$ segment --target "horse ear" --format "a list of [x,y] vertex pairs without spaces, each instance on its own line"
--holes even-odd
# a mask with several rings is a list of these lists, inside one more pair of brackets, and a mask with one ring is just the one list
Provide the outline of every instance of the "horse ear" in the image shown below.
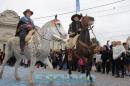
[[81,22],[82,26],[84,27],[88,26],[87,25],[86,17],[82,17]]

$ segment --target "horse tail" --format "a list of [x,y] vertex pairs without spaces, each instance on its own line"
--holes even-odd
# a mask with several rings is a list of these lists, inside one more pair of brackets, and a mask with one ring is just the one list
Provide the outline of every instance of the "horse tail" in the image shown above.
[[5,49],[5,55],[2,65],[3,67],[3,69],[8,60],[13,54],[12,53],[12,44],[10,39],[9,39],[6,44]]

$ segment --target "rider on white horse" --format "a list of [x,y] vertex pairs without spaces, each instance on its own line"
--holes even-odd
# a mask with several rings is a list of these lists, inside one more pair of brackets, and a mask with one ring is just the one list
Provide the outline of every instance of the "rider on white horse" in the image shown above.
[[25,40],[25,38],[28,33],[31,29],[35,28],[34,24],[30,17],[34,14],[33,13],[30,9],[28,9],[23,12],[24,16],[25,17],[22,17],[19,21],[18,26],[17,24],[16,36],[19,36],[20,38],[20,44],[21,54],[24,54]]
[[[59,20],[55,20],[55,19],[50,21],[44,24],[42,28],[38,29],[37,30],[31,37],[31,40],[29,40],[28,45],[24,47],[24,55],[22,55],[20,54],[21,50],[19,46],[19,37],[13,37],[8,40],[6,48],[7,51],[5,55],[6,55],[4,59],[3,63],[0,69],[1,69],[0,72],[0,78],[2,78],[3,72],[7,61],[11,56],[15,56],[17,60],[15,64],[15,76],[16,80],[20,80],[20,78],[18,74],[18,68],[21,61],[21,59],[26,58],[26,59],[30,59],[30,70],[28,78],[29,77],[28,81],[29,79],[29,84],[33,84],[34,83],[33,81],[32,74],[33,74],[36,61],[40,61],[44,63],[46,65],[51,68],[53,68],[51,63],[50,62],[48,58],[50,51],[50,42],[53,40],[57,39],[63,41],[66,37],[67,39],[67,36],[63,27]],[[31,32],[30,30],[28,34]],[[26,38],[27,38],[26,36],[25,40],[26,42]]]

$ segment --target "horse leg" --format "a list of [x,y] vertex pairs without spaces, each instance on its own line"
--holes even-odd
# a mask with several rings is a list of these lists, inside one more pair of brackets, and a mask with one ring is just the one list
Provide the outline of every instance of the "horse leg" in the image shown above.
[[93,82],[92,84],[93,80],[91,75],[92,63],[93,62],[89,61],[88,62],[86,65],[86,77],[90,76],[89,77],[90,82],[90,86],[94,86]]
[[45,64],[51,69],[53,69],[53,67],[51,63],[48,58],[47,56],[47,58],[40,60]]
[[12,55],[13,54],[12,51],[11,46],[11,42],[8,42],[7,45],[8,46],[7,49],[7,54],[6,52],[5,57],[1,66],[2,66],[0,73],[0,80],[2,78],[3,72],[6,64],[8,60]]
[[6,64],[9,58],[9,56],[5,56],[5,57],[1,66],[0,76],[0,80],[2,78],[3,72]]
[[29,78],[29,82],[30,86],[35,86],[35,84],[34,84],[32,76],[34,71],[36,60],[36,58],[31,58],[30,71]]
[[72,73],[72,61],[68,61],[68,67],[69,71],[68,69],[68,74],[71,75]]
[[18,68],[20,64],[21,60],[21,59],[18,58],[15,64],[15,79],[19,81],[20,79],[19,75],[18,74]]

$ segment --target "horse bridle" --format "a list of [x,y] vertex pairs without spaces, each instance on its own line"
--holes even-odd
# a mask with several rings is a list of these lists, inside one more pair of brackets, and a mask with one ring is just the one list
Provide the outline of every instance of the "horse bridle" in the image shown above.
[[93,30],[93,27],[95,26],[90,25],[90,26],[85,28],[85,29],[89,28],[91,28],[87,30],[91,30],[92,33],[95,39],[97,39],[97,38]]
[[63,36],[63,35],[59,30],[57,26],[57,24],[55,24],[57,30],[59,34]]

